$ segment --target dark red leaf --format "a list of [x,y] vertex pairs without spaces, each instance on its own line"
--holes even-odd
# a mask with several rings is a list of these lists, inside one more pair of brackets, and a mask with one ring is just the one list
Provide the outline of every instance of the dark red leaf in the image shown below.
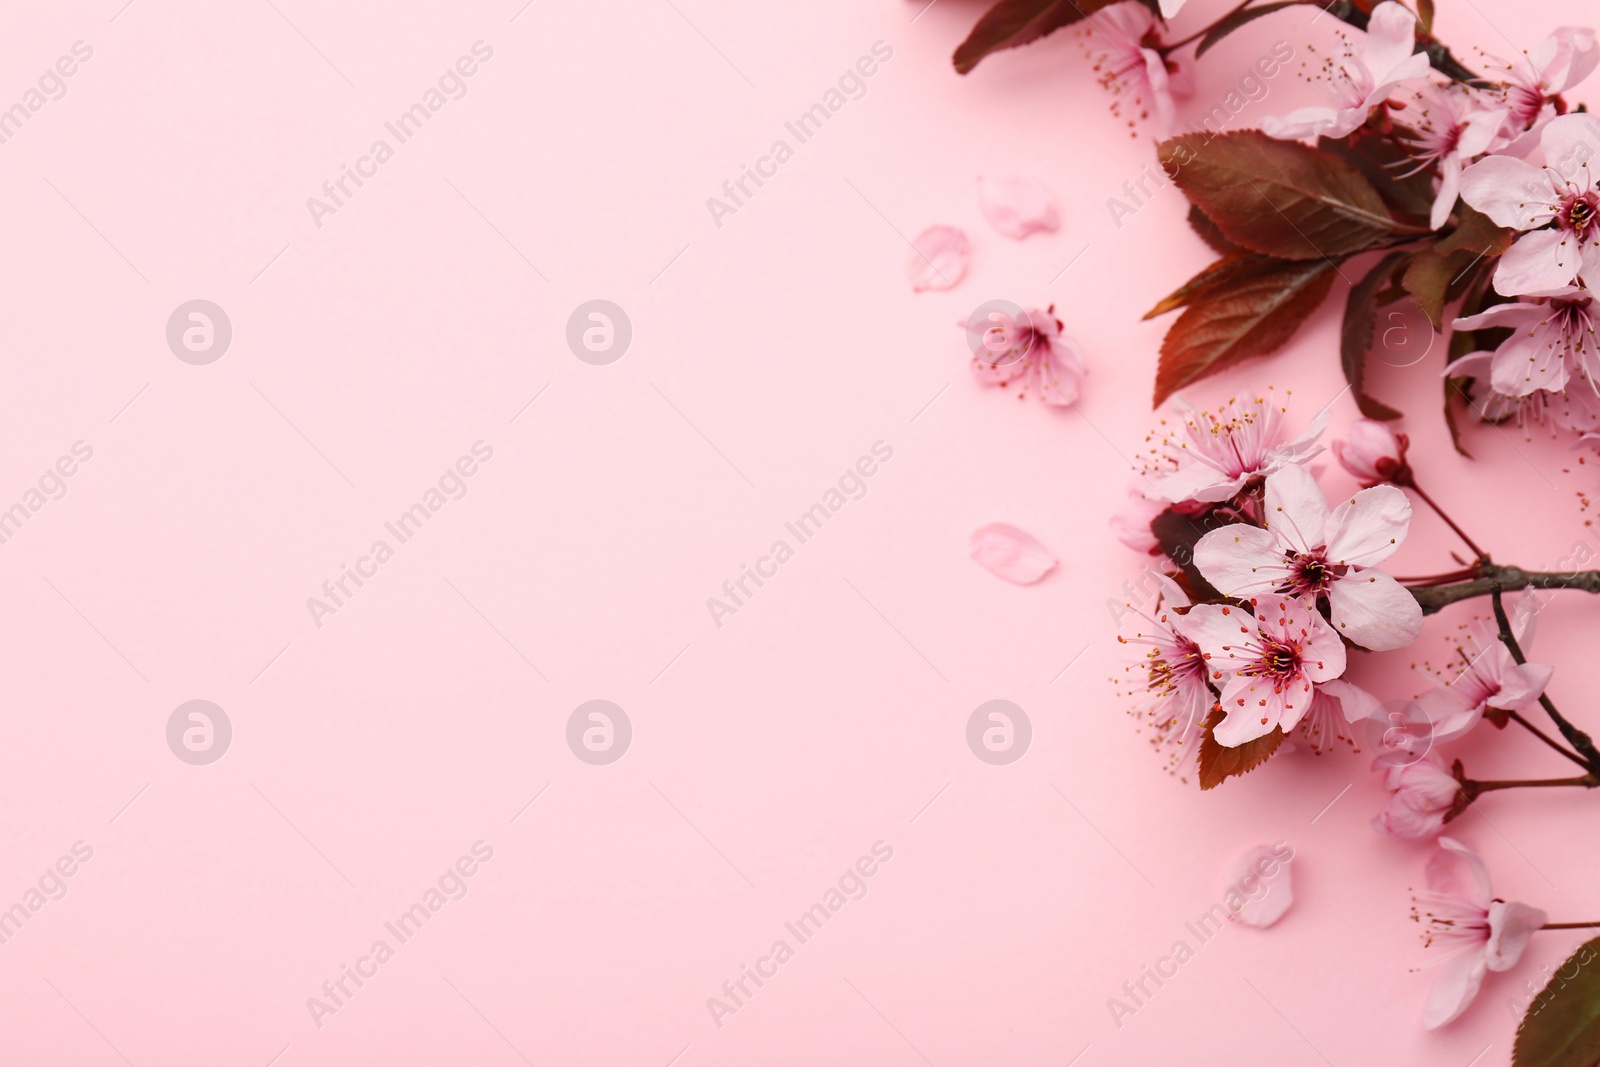
[[1275,726],[1271,732],[1253,740],[1232,748],[1222,746],[1213,739],[1213,729],[1225,716],[1220,708],[1215,708],[1205,723],[1200,745],[1198,767],[1201,790],[1214,788],[1230,777],[1244,774],[1262,765],[1276,750],[1285,738],[1281,727]]
[[[1000,0],[985,13],[953,55],[953,63],[958,74],[967,74],[984,58],[993,52],[1025,45],[1078,21],[1109,5],[1113,0]],[[1154,0],[1149,0],[1146,5],[1156,10]]]
[[1372,345],[1376,314],[1376,296],[1379,289],[1389,278],[1406,253],[1391,252],[1380,260],[1349,292],[1341,331],[1341,364],[1359,409],[1368,418],[1387,420],[1399,418],[1402,413],[1376,400],[1366,393],[1364,387],[1365,358]]

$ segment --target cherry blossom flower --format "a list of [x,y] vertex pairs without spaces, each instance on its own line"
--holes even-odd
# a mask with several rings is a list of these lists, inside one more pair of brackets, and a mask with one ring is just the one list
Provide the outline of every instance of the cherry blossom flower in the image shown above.
[[1315,684],[1339,678],[1346,665],[1344,644],[1323,618],[1304,600],[1273,594],[1263,594],[1252,599],[1249,610],[1230,605],[1197,605],[1174,623],[1176,629],[1198,645],[1212,682],[1222,691],[1217,705],[1226,715],[1213,729],[1213,738],[1224,747],[1235,747],[1271,732],[1275,726],[1290,731],[1311,708]]
[[1431,751],[1413,762],[1393,763],[1381,756],[1374,764],[1374,770],[1387,769],[1384,787],[1393,793],[1384,811],[1372,819],[1373,829],[1401,840],[1424,840],[1437,836],[1458,801],[1464,798],[1457,779],[1437,754]]
[[1208,685],[1206,665],[1198,644],[1175,627],[1177,609],[1187,609],[1190,603],[1176,583],[1163,576],[1157,576],[1162,594],[1154,615],[1141,615],[1141,627],[1128,637],[1118,636],[1120,644],[1147,646],[1147,650],[1139,660],[1124,669],[1133,679],[1128,695],[1140,698],[1131,712],[1152,728],[1154,746],[1169,751],[1168,768],[1172,774],[1183,774],[1194,761],[1207,715],[1214,704],[1214,696]]
[[1046,310],[1030,309],[1025,312],[1025,322],[987,327],[979,334],[974,327],[967,326],[974,353],[971,368],[980,384],[1007,387],[1018,385],[1017,396],[1022,400],[1032,386],[1046,404],[1068,407],[1078,399],[1081,381],[1087,374],[1087,365],[1077,342],[1063,334],[1063,323],[1053,314],[1053,305]]
[[1469,403],[1482,421],[1493,423],[1511,421],[1526,430],[1533,425],[1547,425],[1584,433],[1600,428],[1600,392],[1584,370],[1579,369],[1566,390],[1560,392],[1538,391],[1518,396],[1499,392],[1492,387],[1491,377],[1495,352],[1479,351],[1468,354],[1448,365],[1445,374],[1450,377],[1473,378],[1473,395]]
[[1351,725],[1371,719],[1381,706],[1377,698],[1365,690],[1341,678],[1317,684],[1310,708],[1297,727],[1297,732],[1316,755],[1322,755],[1341,744],[1358,751]]
[[1406,142],[1410,154],[1420,169],[1435,166],[1439,176],[1439,185],[1431,212],[1430,225],[1435,231],[1446,224],[1459,196],[1460,178],[1466,163],[1487,152],[1505,125],[1509,113],[1507,109],[1484,110],[1477,107],[1477,98],[1468,90],[1427,84],[1418,90],[1415,106],[1417,117],[1412,124]]
[[1547,923],[1547,912],[1523,903],[1494,899],[1488,872],[1479,856],[1456,839],[1442,837],[1426,868],[1428,890],[1417,898],[1413,917],[1424,925],[1425,945],[1441,944],[1450,952],[1438,962],[1439,969],[1423,1013],[1424,1026],[1432,1031],[1459,1017],[1478,993],[1487,971],[1507,971],[1519,961],[1533,933]]
[[1600,278],[1600,244],[1594,239],[1600,228],[1600,194],[1594,187],[1591,167],[1600,151],[1600,130],[1589,115],[1575,114],[1553,118],[1542,130],[1539,140],[1545,163],[1541,167],[1509,155],[1490,155],[1467,168],[1460,177],[1461,198],[1502,227],[1526,232],[1501,256],[1493,279],[1496,291],[1505,296],[1557,291],[1572,284],[1581,275]]
[[[1490,709],[1522,711],[1538,701],[1553,675],[1554,667],[1534,662],[1519,665],[1497,636],[1498,624],[1483,619],[1467,625],[1454,647],[1454,656],[1443,669],[1429,672],[1439,684],[1416,699],[1431,721],[1430,733],[1435,743],[1453,741],[1472,730]],[[1538,598],[1525,594],[1515,603],[1510,616],[1513,636],[1526,655],[1532,649]]]
[[1297,597],[1312,606],[1326,596],[1334,628],[1349,639],[1371,650],[1391,650],[1410,644],[1420,633],[1423,614],[1413,595],[1387,574],[1370,568],[1391,556],[1406,535],[1412,508],[1404,492],[1393,486],[1377,486],[1361,490],[1332,511],[1314,478],[1302,468],[1292,464],[1267,477],[1265,493],[1266,528],[1237,523],[1207,533],[1195,546],[1195,563],[1207,580],[1226,596],[1246,598],[1269,592]]
[[1149,438],[1153,443],[1147,496],[1173,502],[1220,502],[1237,494],[1252,479],[1309,459],[1323,450],[1315,443],[1329,421],[1330,409],[1320,409],[1305,432],[1292,440],[1284,441],[1283,409],[1260,397],[1250,401],[1232,400],[1212,413],[1196,409],[1186,412],[1181,429]]
[[1474,330],[1499,327],[1510,328],[1514,333],[1495,350],[1489,379],[1496,392],[1519,397],[1538,390],[1560,391],[1580,369],[1591,383],[1600,372],[1600,340],[1596,333],[1596,320],[1600,315],[1593,294],[1586,288],[1565,286],[1547,293],[1527,296],[1522,300],[1495,305],[1480,314],[1454,319],[1453,329]]
[[1504,93],[1511,119],[1519,129],[1530,129],[1537,123],[1550,100],[1587,77],[1600,61],[1600,50],[1594,32],[1588,28],[1560,27],[1531,52],[1510,66]]
[[1373,8],[1365,38],[1357,52],[1336,65],[1331,60],[1328,65],[1335,105],[1304,107],[1285,116],[1264,118],[1260,127],[1268,136],[1281,139],[1344,138],[1366,122],[1371,108],[1385,102],[1400,83],[1426,75],[1431,65],[1426,53],[1414,52],[1415,16],[1399,3],[1390,0]]
[[1406,453],[1409,443],[1407,435],[1394,432],[1385,422],[1363,418],[1352,423],[1345,439],[1332,442],[1331,448],[1338,462],[1365,487],[1391,482],[1395,474],[1406,466]]
[[1153,107],[1164,132],[1174,129],[1176,111],[1174,97],[1186,97],[1192,93],[1192,81],[1187,69],[1161,55],[1159,35],[1154,14],[1138,0],[1122,0],[1091,14],[1085,19],[1084,46],[1100,84],[1114,94],[1113,116],[1121,117],[1122,97],[1130,98],[1138,119],[1146,118]]

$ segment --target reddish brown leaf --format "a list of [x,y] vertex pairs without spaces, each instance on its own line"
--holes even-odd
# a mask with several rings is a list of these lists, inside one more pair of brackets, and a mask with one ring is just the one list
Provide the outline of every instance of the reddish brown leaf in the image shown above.
[[1147,320],[1188,305],[1209,291],[1223,285],[1245,274],[1255,271],[1263,258],[1251,253],[1236,252],[1227,255],[1211,264],[1162,300],[1142,317]]
[[1156,378],[1154,403],[1157,407],[1176,390],[1252,357],[1269,354],[1284,345],[1329,293],[1335,265],[1326,260],[1296,262],[1257,257],[1253,269],[1207,290],[1201,299],[1190,304],[1164,337]]
[[1325,259],[1364,250],[1398,234],[1416,232],[1416,228],[1396,222],[1372,183],[1354,166],[1334,154],[1291,141],[1274,140],[1256,130],[1240,130],[1214,137],[1205,133],[1182,134],[1158,145],[1158,154],[1162,166],[1195,205],[1211,218],[1230,241],[1256,252],[1291,260]]
[[1386,420],[1398,418],[1402,413],[1369,396],[1364,389],[1365,358],[1372,345],[1375,324],[1377,291],[1391,275],[1405,254],[1400,252],[1391,252],[1380,260],[1349,292],[1341,331],[1341,364],[1361,413],[1368,418]]
[[1213,739],[1213,728],[1225,717],[1221,708],[1214,708],[1204,725],[1200,744],[1198,764],[1200,787],[1203,791],[1214,788],[1230,777],[1243,775],[1265,763],[1283,741],[1285,735],[1280,727],[1275,726],[1271,732],[1253,740],[1232,748],[1222,746]]
[[1416,255],[1402,279],[1402,285],[1425,314],[1436,331],[1442,330],[1443,308],[1450,300],[1460,296],[1472,268],[1479,262],[1502,253],[1509,247],[1514,236],[1513,232],[1497,226],[1485,216],[1462,203],[1457,210],[1458,224],[1451,233]]
[[1203,241],[1215,251],[1222,255],[1243,250],[1227,239],[1213,221],[1208,218],[1197,206],[1191,204],[1188,213],[1187,220],[1190,226]]
[[1600,1062],[1600,965],[1600,937],[1585,943],[1564,962],[1530,1005],[1517,1029],[1512,1060],[1514,1067],[1591,1067]]
[[[957,72],[963,74],[970,72],[983,58],[996,51],[1025,45],[1084,18],[1110,4],[1113,0],[1000,0],[985,13],[953,55],[953,63]],[[1156,10],[1153,0],[1146,5]]]

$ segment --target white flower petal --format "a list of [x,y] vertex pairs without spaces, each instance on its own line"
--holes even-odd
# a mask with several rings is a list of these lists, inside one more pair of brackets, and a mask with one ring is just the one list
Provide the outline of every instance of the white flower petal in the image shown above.
[[1326,525],[1326,543],[1329,562],[1354,567],[1370,567],[1388,558],[1406,537],[1412,512],[1411,505],[1404,491],[1393,485],[1379,485],[1360,490],[1348,501],[1334,509]]
[[1194,563],[1206,580],[1226,596],[1245,598],[1270,591],[1287,577],[1288,571],[1278,539],[1267,530],[1241,523],[1210,531],[1197,542],[1194,552]]
[[1290,464],[1267,477],[1265,485],[1265,525],[1281,544],[1302,552],[1308,552],[1321,547],[1325,542],[1325,532],[1330,514],[1326,498],[1313,476],[1298,464]]

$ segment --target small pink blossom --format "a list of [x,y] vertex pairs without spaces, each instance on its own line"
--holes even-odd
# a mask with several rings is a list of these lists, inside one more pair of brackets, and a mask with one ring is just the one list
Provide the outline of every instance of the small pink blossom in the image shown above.
[[970,342],[975,353],[970,367],[981,385],[1017,386],[1017,398],[1023,399],[1030,388],[1035,389],[1045,403],[1055,406],[1069,406],[1078,400],[1081,381],[1087,374],[1087,364],[1076,341],[1064,335],[1062,322],[1053,314],[1053,306],[1046,310],[1028,309],[1024,322],[989,326],[979,333],[969,326]]
[[1194,763],[1206,718],[1215,701],[1207,682],[1207,669],[1199,645],[1177,628],[1177,610],[1187,609],[1190,603],[1179,587],[1167,577],[1156,578],[1163,594],[1153,615],[1139,613],[1140,627],[1130,636],[1118,636],[1119,643],[1146,647],[1141,658],[1124,669],[1131,679],[1127,695],[1137,699],[1130,713],[1151,727],[1153,745],[1168,753],[1168,770],[1180,776]]
[[1121,98],[1128,97],[1138,118],[1147,118],[1151,107],[1155,110],[1163,131],[1174,129],[1176,113],[1174,97],[1186,97],[1192,93],[1192,82],[1187,68],[1162,56],[1154,14],[1138,0],[1123,0],[1089,14],[1082,39],[1100,83],[1114,95],[1113,116],[1121,117]]
[[1408,144],[1409,153],[1421,169],[1433,165],[1439,174],[1439,185],[1431,211],[1430,226],[1436,230],[1445,225],[1458,199],[1461,175],[1466,164],[1489,150],[1506,123],[1508,112],[1505,108],[1486,110],[1477,105],[1478,97],[1469,90],[1427,84],[1418,90]]
[[1237,494],[1250,480],[1311,458],[1323,450],[1315,443],[1329,421],[1330,409],[1320,409],[1300,436],[1286,442],[1283,421],[1285,409],[1259,397],[1251,401],[1232,400],[1212,413],[1194,409],[1185,414],[1181,428],[1152,435],[1147,474],[1149,496],[1176,503],[1185,501],[1220,502]]
[[1418,896],[1413,917],[1424,924],[1424,944],[1445,946],[1449,953],[1437,963],[1440,969],[1424,1009],[1423,1024],[1429,1030],[1437,1029],[1460,1016],[1478,993],[1487,971],[1507,971],[1519,961],[1533,934],[1547,923],[1547,912],[1523,903],[1494,899],[1488,872],[1479,856],[1454,838],[1442,837],[1426,868],[1428,890]]
[[1469,166],[1461,175],[1461,198],[1500,226],[1526,232],[1500,257],[1494,278],[1495,291],[1508,296],[1563,290],[1581,276],[1600,278],[1600,194],[1594,187],[1592,168],[1600,163],[1600,139],[1595,136],[1592,117],[1575,113],[1550,120],[1539,136],[1543,167],[1509,155],[1491,155]]
[[1195,564],[1210,583],[1226,596],[1246,598],[1269,592],[1295,597],[1312,606],[1326,596],[1334,628],[1352,641],[1376,652],[1401,648],[1415,640],[1422,627],[1421,609],[1413,595],[1387,574],[1370,568],[1388,558],[1406,536],[1412,508],[1403,491],[1393,486],[1377,486],[1359,491],[1348,501],[1331,510],[1316,480],[1300,466],[1290,465],[1267,477],[1265,492],[1265,528],[1236,523],[1207,533],[1195,546]]
[[1212,729],[1217,744],[1232,748],[1271,732],[1275,726],[1290,731],[1310,709],[1316,683],[1337,679],[1346,666],[1346,652],[1341,640],[1311,605],[1296,599],[1269,593],[1254,597],[1250,611],[1229,605],[1197,605],[1174,623],[1175,628],[1198,645],[1211,678],[1222,691],[1218,703],[1226,717]]
[[1391,482],[1395,474],[1406,467],[1406,453],[1409,443],[1407,435],[1396,433],[1385,422],[1362,418],[1351,424],[1345,439],[1332,442],[1331,448],[1338,462],[1365,487]]
[[1469,403],[1482,421],[1493,423],[1512,422],[1525,429],[1533,425],[1548,425],[1584,433],[1600,428],[1600,394],[1585,370],[1578,370],[1566,389],[1558,392],[1540,390],[1521,395],[1502,393],[1492,387],[1492,368],[1496,353],[1480,351],[1466,355],[1448,365],[1445,374],[1450,377],[1473,378],[1473,394]]
[[1260,129],[1269,136],[1281,139],[1344,138],[1366,122],[1371,108],[1385,102],[1400,83],[1426,75],[1431,65],[1426,53],[1414,52],[1415,16],[1399,3],[1389,0],[1373,9],[1360,50],[1330,70],[1335,105],[1300,108],[1281,118],[1270,117],[1263,119]]
[[1372,820],[1373,829],[1401,840],[1425,840],[1438,834],[1461,794],[1459,782],[1437,754],[1431,751],[1415,762],[1395,763],[1382,756],[1373,765],[1375,770],[1386,770],[1385,788],[1393,792],[1386,808]]
[[[1436,743],[1454,740],[1471,731],[1490,709],[1522,711],[1537,702],[1553,676],[1554,667],[1534,662],[1518,665],[1498,635],[1498,625],[1482,619],[1468,627],[1453,647],[1454,657],[1442,668],[1431,673],[1439,684],[1416,699],[1430,719],[1430,734]],[[1515,604],[1511,613],[1512,634],[1525,654],[1532,650],[1538,598],[1525,593]]]
[[1586,28],[1560,27],[1531,52],[1511,65],[1505,91],[1505,98],[1512,119],[1519,129],[1528,129],[1535,125],[1551,99],[1586,78],[1600,62],[1600,51],[1594,31]]
[[1514,331],[1494,352],[1490,380],[1495,391],[1510,396],[1524,396],[1537,390],[1560,391],[1581,371],[1591,383],[1600,375],[1600,339],[1595,330],[1600,313],[1590,289],[1566,286],[1547,293],[1527,296],[1522,300],[1494,305],[1482,313],[1455,319],[1451,326],[1461,331],[1505,327]]

